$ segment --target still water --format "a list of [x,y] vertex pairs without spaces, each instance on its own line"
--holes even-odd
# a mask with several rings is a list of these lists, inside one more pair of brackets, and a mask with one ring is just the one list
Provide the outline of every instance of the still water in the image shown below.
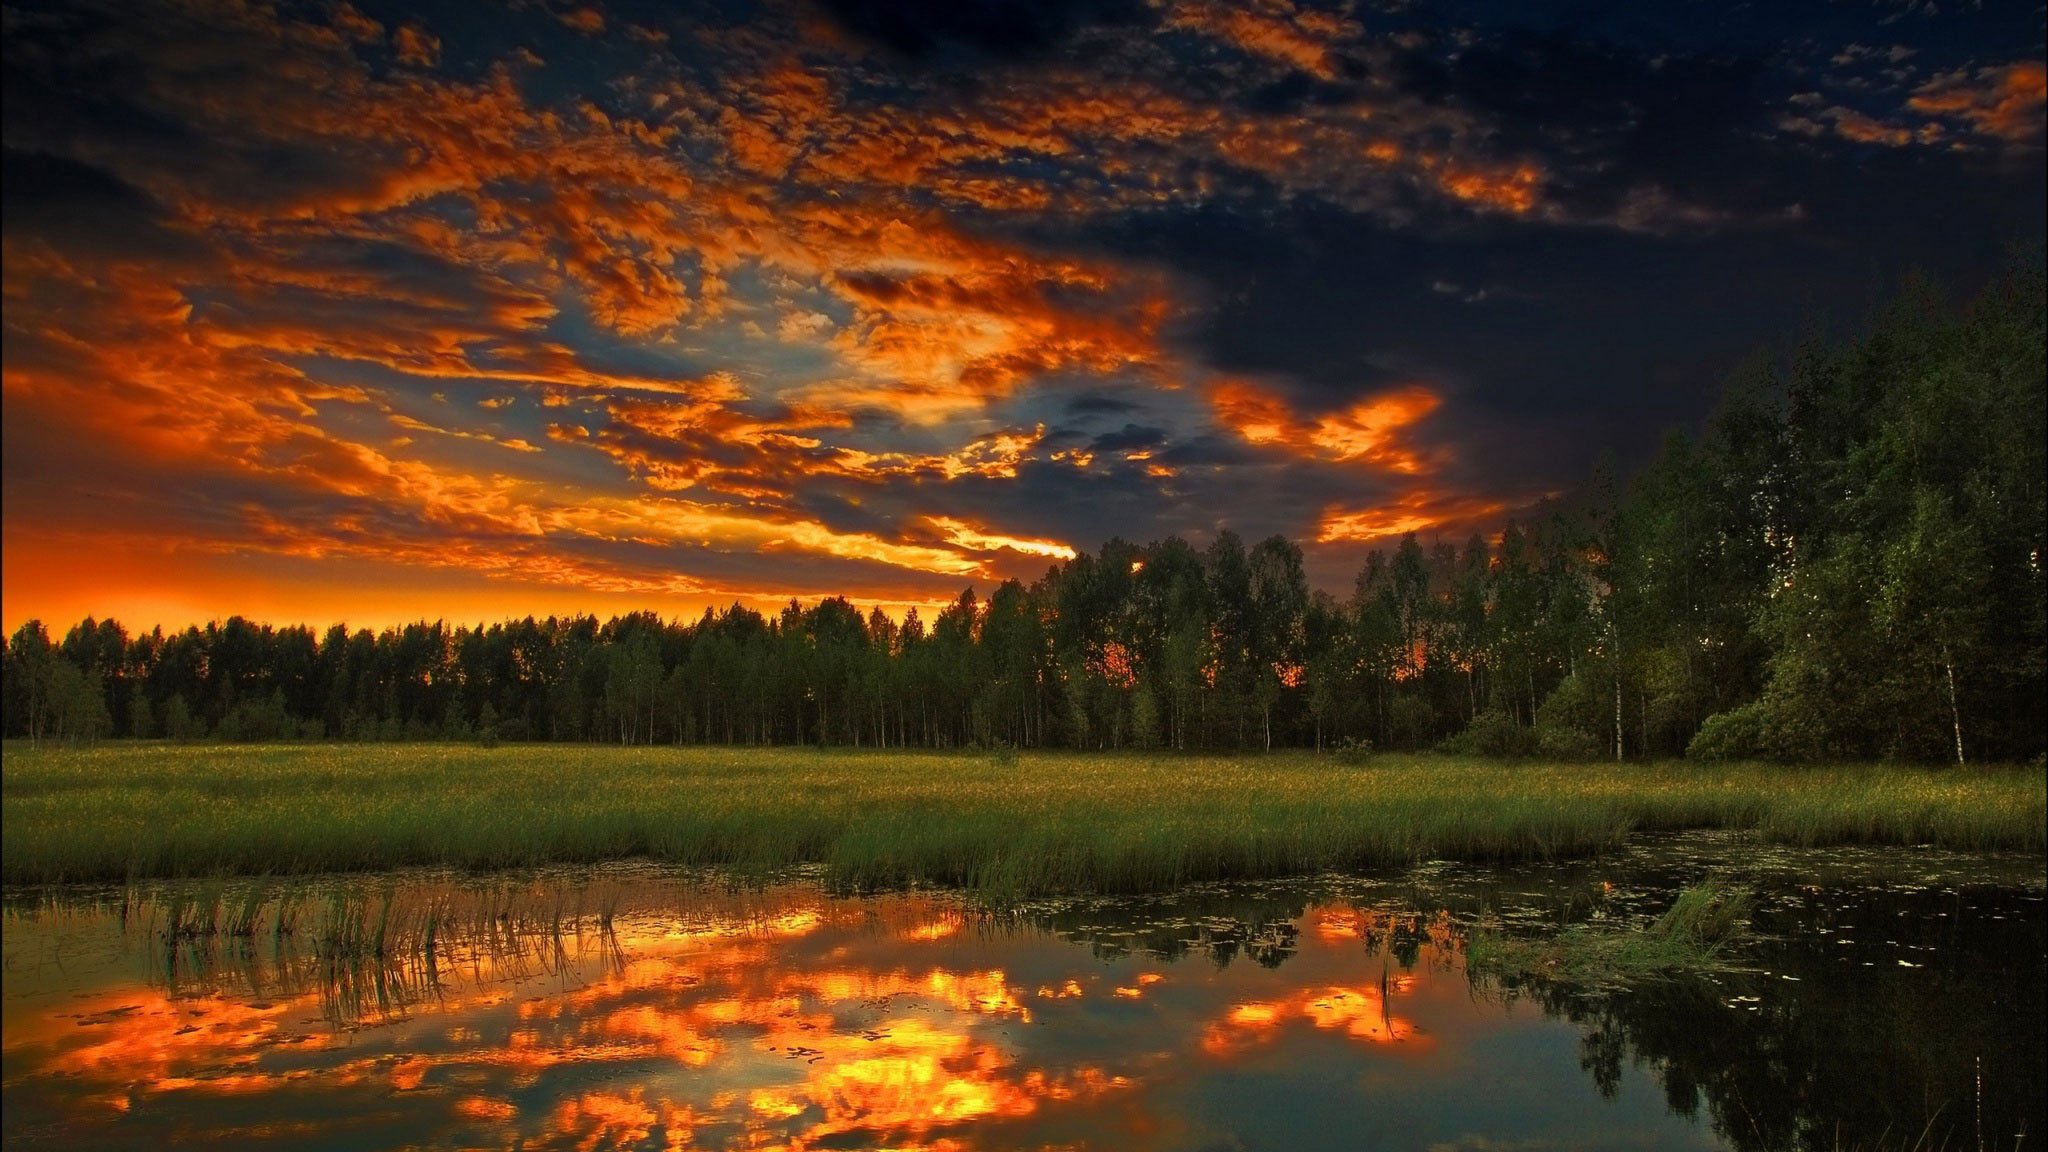
[[[1161,898],[1059,901],[991,915],[943,893],[834,897],[800,874],[764,884],[636,867],[481,878],[409,874],[293,886],[8,892],[1,1074],[6,1147],[40,1147],[1042,1149],[2033,1148],[2044,1136],[2043,963],[2048,951],[2043,862],[1917,852],[1768,850],[1724,836],[1680,836],[1593,861],[1510,868],[1435,864],[1387,875],[1189,888]],[[1566,921],[1637,925],[1657,913],[1681,885],[1717,872],[1758,888],[1757,933],[1734,973],[1621,987],[1501,987],[1468,978],[1461,949],[1473,924],[1540,933]],[[238,936],[183,931],[200,905],[216,926],[247,919]],[[386,956],[365,953],[381,920]]]

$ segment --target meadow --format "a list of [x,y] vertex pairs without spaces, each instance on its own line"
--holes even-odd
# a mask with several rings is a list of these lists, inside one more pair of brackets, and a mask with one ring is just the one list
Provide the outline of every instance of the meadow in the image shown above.
[[1743,829],[1770,841],[1812,845],[1854,843],[2041,852],[2048,843],[2048,787],[2039,768],[1664,763],[1575,765],[1384,754],[1358,763],[1304,752],[1232,757],[1064,753],[1008,754],[543,745],[343,744],[195,746],[135,743],[83,748],[6,746],[0,800],[0,877],[7,885],[362,871],[418,866],[482,869],[638,858],[748,870],[814,863],[835,888],[862,889],[929,883],[962,886],[992,897],[1156,891],[1191,881],[1266,877],[1444,858],[1492,862],[1599,852],[1638,832],[1695,828]]

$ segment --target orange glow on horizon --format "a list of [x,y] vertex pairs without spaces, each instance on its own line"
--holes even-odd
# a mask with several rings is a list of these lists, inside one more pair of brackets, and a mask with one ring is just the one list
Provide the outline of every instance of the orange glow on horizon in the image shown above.
[[345,558],[316,561],[289,557],[250,563],[246,558],[187,550],[162,551],[151,542],[47,537],[31,543],[10,542],[0,580],[0,619],[8,633],[37,618],[56,636],[85,617],[116,620],[133,635],[160,627],[169,633],[238,615],[259,623],[324,627],[338,623],[378,630],[424,621],[487,625],[529,617],[610,616],[652,610],[671,620],[694,620],[706,610],[722,611],[734,604],[771,616],[794,598],[806,603],[847,592],[862,609],[878,608],[897,622],[912,608],[928,618],[957,600],[960,587],[943,582],[927,596],[905,596],[898,589],[741,588],[674,593],[595,589],[489,577],[460,569],[416,569]]

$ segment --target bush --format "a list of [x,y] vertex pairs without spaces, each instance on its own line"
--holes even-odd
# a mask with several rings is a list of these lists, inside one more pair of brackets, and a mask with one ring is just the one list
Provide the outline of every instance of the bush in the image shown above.
[[229,742],[266,742],[295,739],[300,735],[300,724],[291,717],[281,690],[273,690],[269,697],[258,699],[243,699],[226,710],[216,732],[219,739]]
[[1363,765],[1369,760],[1374,751],[1371,741],[1363,737],[1346,737],[1342,742],[1334,747],[1332,753],[1339,762],[1352,765]]
[[163,732],[165,736],[177,743],[186,743],[202,738],[206,735],[204,722],[192,716],[183,695],[173,694],[164,706]]
[[1737,760],[1759,758],[1763,744],[1763,728],[1760,702],[1753,703],[1709,716],[1689,743],[1686,752],[1688,758],[1706,760]]
[[1805,716],[1767,696],[1743,706],[1708,717],[1686,749],[1687,757],[1708,760],[1762,759],[1792,761],[1825,759],[1830,751],[1821,718]]
[[1573,728],[1538,730],[1537,753],[1545,759],[1568,762],[1580,762],[1610,758],[1611,748],[1603,748],[1601,741],[1589,733]]
[[1612,752],[1612,714],[1602,710],[1607,701],[1596,697],[1594,685],[1578,676],[1571,676],[1562,681],[1557,688],[1537,709],[1535,720],[1540,754],[1546,758],[1569,761],[1580,761],[1609,758]]
[[1387,726],[1391,743],[1400,749],[1411,750],[1427,747],[1434,739],[1435,713],[1428,701],[1416,696],[1402,696],[1395,699],[1388,709]]
[[1533,729],[1523,727],[1512,714],[1498,710],[1490,710],[1477,716],[1466,729],[1438,743],[1438,751],[1498,758],[1523,757],[1535,754],[1539,746],[1539,734]]
[[1535,723],[1538,728],[1547,729],[1569,728],[1590,732],[1609,728],[1612,720],[1611,699],[1585,678],[1573,674],[1562,680],[1553,692],[1543,700],[1536,712]]

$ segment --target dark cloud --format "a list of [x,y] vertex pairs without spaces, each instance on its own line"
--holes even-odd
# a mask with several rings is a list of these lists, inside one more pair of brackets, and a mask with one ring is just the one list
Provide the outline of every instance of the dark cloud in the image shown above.
[[62,156],[7,147],[0,162],[0,195],[9,231],[26,243],[47,244],[75,253],[94,252],[131,259],[195,260],[203,251],[192,239],[168,228],[164,208],[149,194],[105,170]]
[[1158,447],[1166,442],[1167,434],[1164,429],[1153,427],[1144,427],[1134,424],[1126,424],[1119,430],[1097,436],[1092,442],[1092,448],[1099,452],[1121,452]]
[[1075,396],[1067,400],[1064,406],[1066,412],[1075,417],[1096,416],[1114,416],[1138,411],[1140,406],[1127,399],[1109,394],[1092,393]]
[[816,0],[820,8],[846,31],[908,59],[924,62],[984,58],[1013,60],[1045,55],[1082,29],[1093,26],[1131,28],[1152,22],[1151,8],[1140,0]]

